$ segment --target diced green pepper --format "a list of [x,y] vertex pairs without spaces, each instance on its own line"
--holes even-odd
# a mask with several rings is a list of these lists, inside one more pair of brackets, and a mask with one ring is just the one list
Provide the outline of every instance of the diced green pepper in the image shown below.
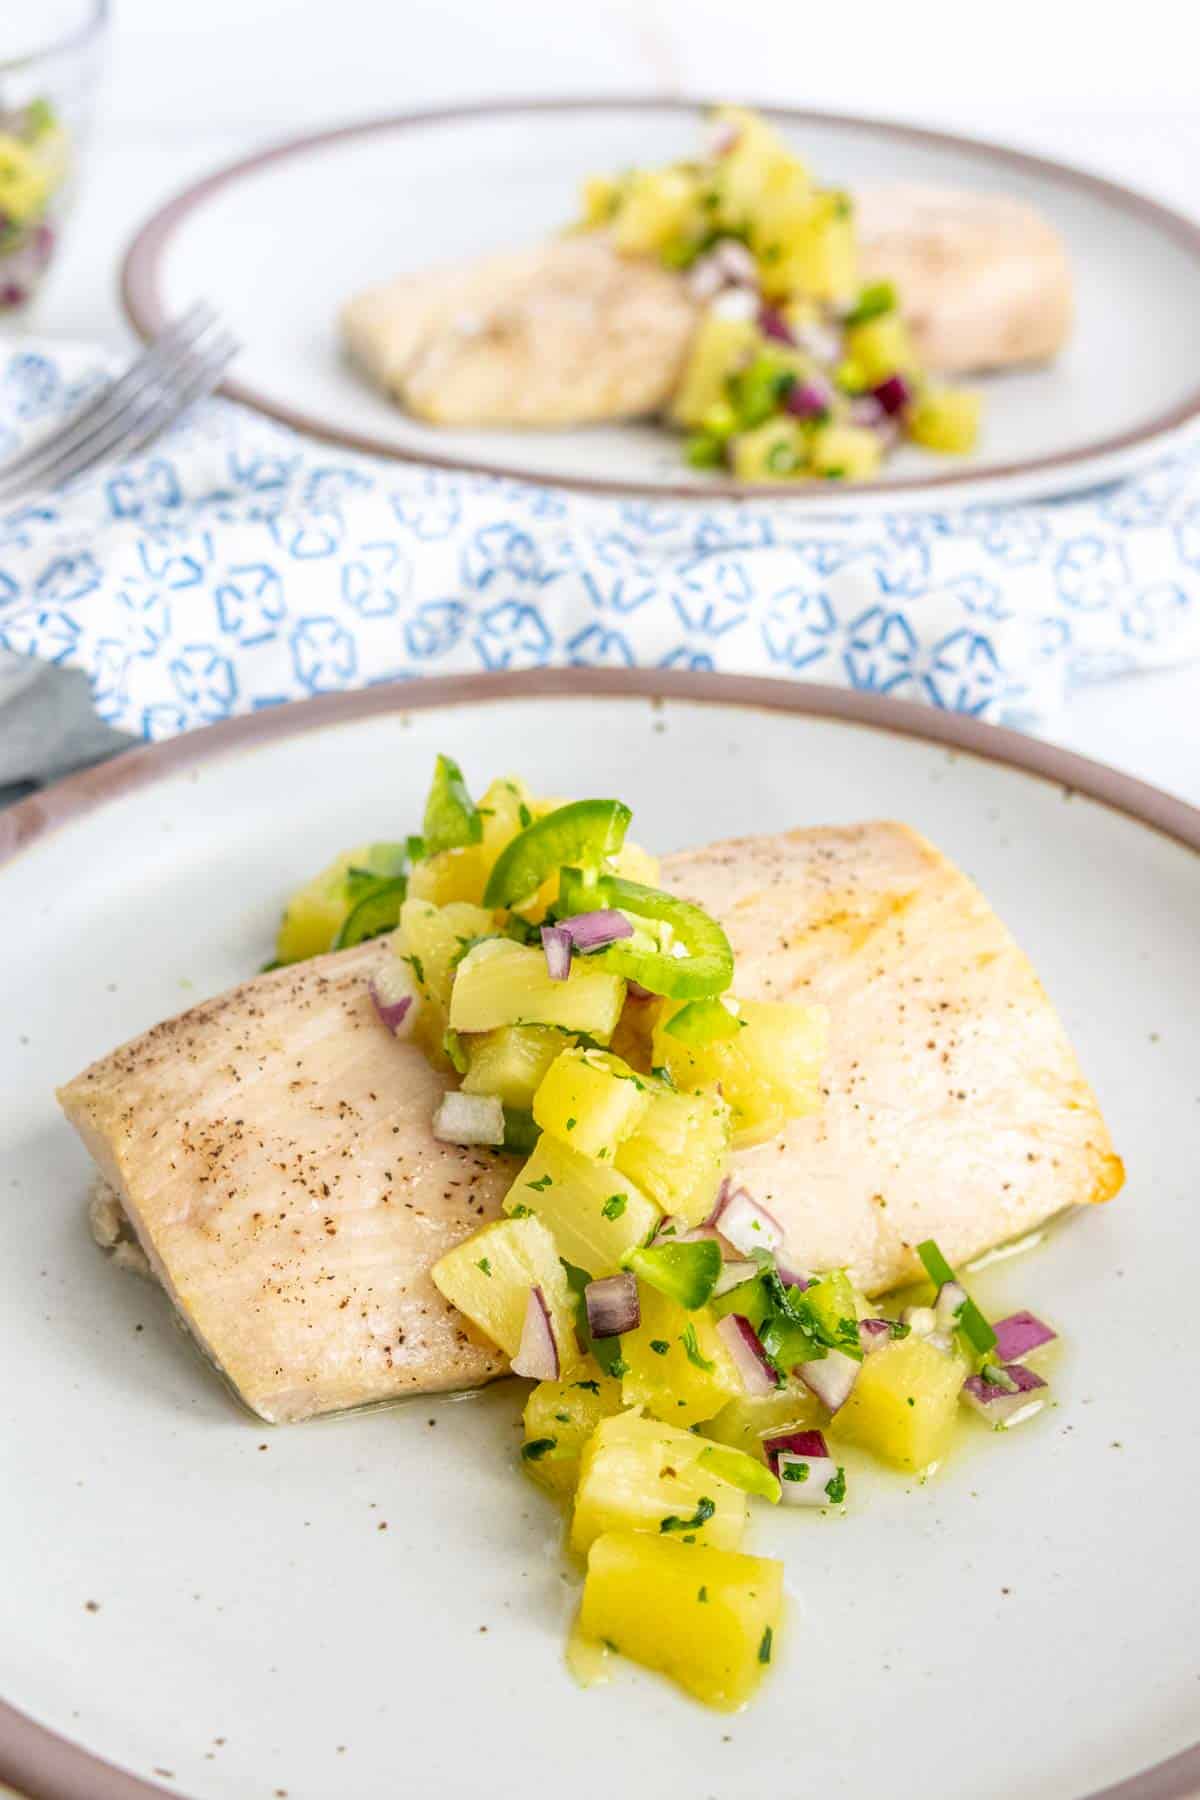
[[[695,1000],[713,997],[727,990],[733,975],[733,954],[725,933],[710,915],[688,901],[619,877],[605,876],[590,888],[571,888],[569,902],[559,901],[563,916],[597,906],[613,906],[632,916],[634,925],[647,921],[670,928],[672,945],[679,945],[687,953],[679,957],[665,950],[651,951],[627,942],[615,943],[589,957],[613,972],[638,983],[649,991],[672,999]],[[581,904],[586,897],[591,907]]]
[[589,865],[597,868],[603,859],[619,852],[633,813],[621,801],[600,799],[570,803],[542,817],[513,838],[498,857],[485,888],[483,903],[487,908],[512,907],[529,901],[550,874],[568,865]]
[[527,1157],[534,1150],[541,1133],[530,1111],[522,1109],[504,1106],[504,1128],[503,1151]]
[[690,1047],[701,1048],[713,1042],[735,1037],[741,1028],[739,1021],[719,999],[710,998],[686,1003],[665,1025],[665,1031]]
[[711,1238],[685,1243],[665,1244],[629,1250],[622,1259],[622,1266],[687,1310],[695,1310],[708,1303],[721,1270],[722,1259],[719,1245]]
[[425,854],[432,856],[451,849],[479,843],[482,838],[482,819],[468,791],[458,764],[448,756],[438,755],[424,817]]
[[711,1469],[713,1473],[741,1490],[758,1496],[772,1503],[778,1503],[781,1495],[780,1481],[760,1460],[737,1448],[721,1445],[715,1445],[701,1453],[700,1464]]
[[855,306],[842,322],[847,329],[862,324],[895,310],[898,302],[896,288],[890,280],[882,280],[865,286],[861,289]]
[[[997,1341],[995,1331],[969,1294],[958,1315],[958,1326],[978,1354],[983,1355],[993,1349]],[[939,1289],[949,1282],[958,1282],[958,1278],[934,1240],[930,1239],[917,1245],[917,1252],[931,1280]]]
[[387,880],[378,880],[368,889],[346,917],[331,946],[333,950],[344,949],[394,929],[398,925],[400,909],[407,895],[407,877],[402,876]]

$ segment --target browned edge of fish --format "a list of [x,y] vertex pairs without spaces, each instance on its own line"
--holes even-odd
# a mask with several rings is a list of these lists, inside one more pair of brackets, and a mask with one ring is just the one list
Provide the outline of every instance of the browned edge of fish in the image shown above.
[[[120,293],[126,316],[145,342],[157,335],[169,320],[162,275],[173,235],[192,211],[220,189],[250,173],[305,151],[372,135],[489,118],[542,117],[559,113],[646,110],[671,111],[697,118],[728,99],[643,95],[487,100],[372,119],[292,138],[237,160],[190,185],[150,216],[129,246],[121,268]],[[856,115],[762,104],[754,110],[788,127],[872,132],[902,144],[971,155],[1017,177],[1040,177],[1096,198],[1112,209],[1156,227],[1200,262],[1200,224],[1137,190],[1069,164],[972,137]],[[426,445],[411,451],[370,434],[334,429],[327,420],[299,411],[232,377],[217,391],[316,439],[391,459],[586,492],[706,501],[761,496],[800,510],[828,509],[827,494],[797,492],[782,499],[779,485],[714,479],[702,485],[668,481],[625,482],[595,477],[551,475],[431,451]],[[1200,383],[1194,383],[1174,404],[1134,426],[1069,450],[1013,462],[933,470],[927,475],[853,485],[852,494],[892,493],[900,496],[996,478],[1071,470],[1095,458],[1144,446],[1200,417]]]
[[[259,745],[376,716],[398,715],[445,706],[541,697],[636,697],[653,706],[665,701],[696,702],[832,719],[943,746],[1059,785],[1065,799],[1080,794],[1161,833],[1200,855],[1200,810],[1175,796],[1070,751],[978,720],[887,697],[805,683],[689,672],[544,669],[512,673],[453,676],[381,685],[363,691],[326,695],[216,724],[156,745],[138,747],[49,787],[0,813],[0,865],[51,832],[120,797],[187,769]],[[171,1800],[167,1790],[124,1772],[0,1701],[0,1778],[30,1800]],[[1087,1800],[1190,1800],[1200,1789],[1200,1744],[1091,1796]]]

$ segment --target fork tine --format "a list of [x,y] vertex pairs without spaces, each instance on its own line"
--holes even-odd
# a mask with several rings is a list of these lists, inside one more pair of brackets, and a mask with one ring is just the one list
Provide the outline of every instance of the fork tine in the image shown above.
[[200,302],[157,339],[117,381],[113,382],[57,429],[16,460],[0,468],[0,498],[53,484],[53,472],[63,461],[72,460],[77,448],[107,433],[112,422],[137,412],[147,391],[154,390],[175,364],[198,346],[217,323],[216,315],[206,302]]
[[43,481],[55,487],[111,456],[129,453],[144,445],[182,413],[200,394],[211,391],[239,347],[230,334],[224,331],[207,349],[189,351],[175,362],[160,380],[142,389],[133,405],[119,417],[108,420],[85,441],[73,446],[51,466]]

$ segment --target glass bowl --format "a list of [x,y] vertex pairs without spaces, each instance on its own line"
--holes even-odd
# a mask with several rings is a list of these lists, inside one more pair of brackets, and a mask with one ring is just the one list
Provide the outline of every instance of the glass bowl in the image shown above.
[[0,0],[0,327],[17,321],[33,300],[55,256],[74,185],[74,175],[90,123],[91,108],[108,21],[108,0]]

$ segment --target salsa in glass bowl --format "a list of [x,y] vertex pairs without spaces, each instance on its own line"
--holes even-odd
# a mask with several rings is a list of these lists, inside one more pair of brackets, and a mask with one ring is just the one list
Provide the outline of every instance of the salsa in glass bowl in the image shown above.
[[72,193],[79,148],[87,129],[108,11],[107,0],[50,0],[5,0],[0,10],[0,325],[18,318],[33,300],[55,256]]

